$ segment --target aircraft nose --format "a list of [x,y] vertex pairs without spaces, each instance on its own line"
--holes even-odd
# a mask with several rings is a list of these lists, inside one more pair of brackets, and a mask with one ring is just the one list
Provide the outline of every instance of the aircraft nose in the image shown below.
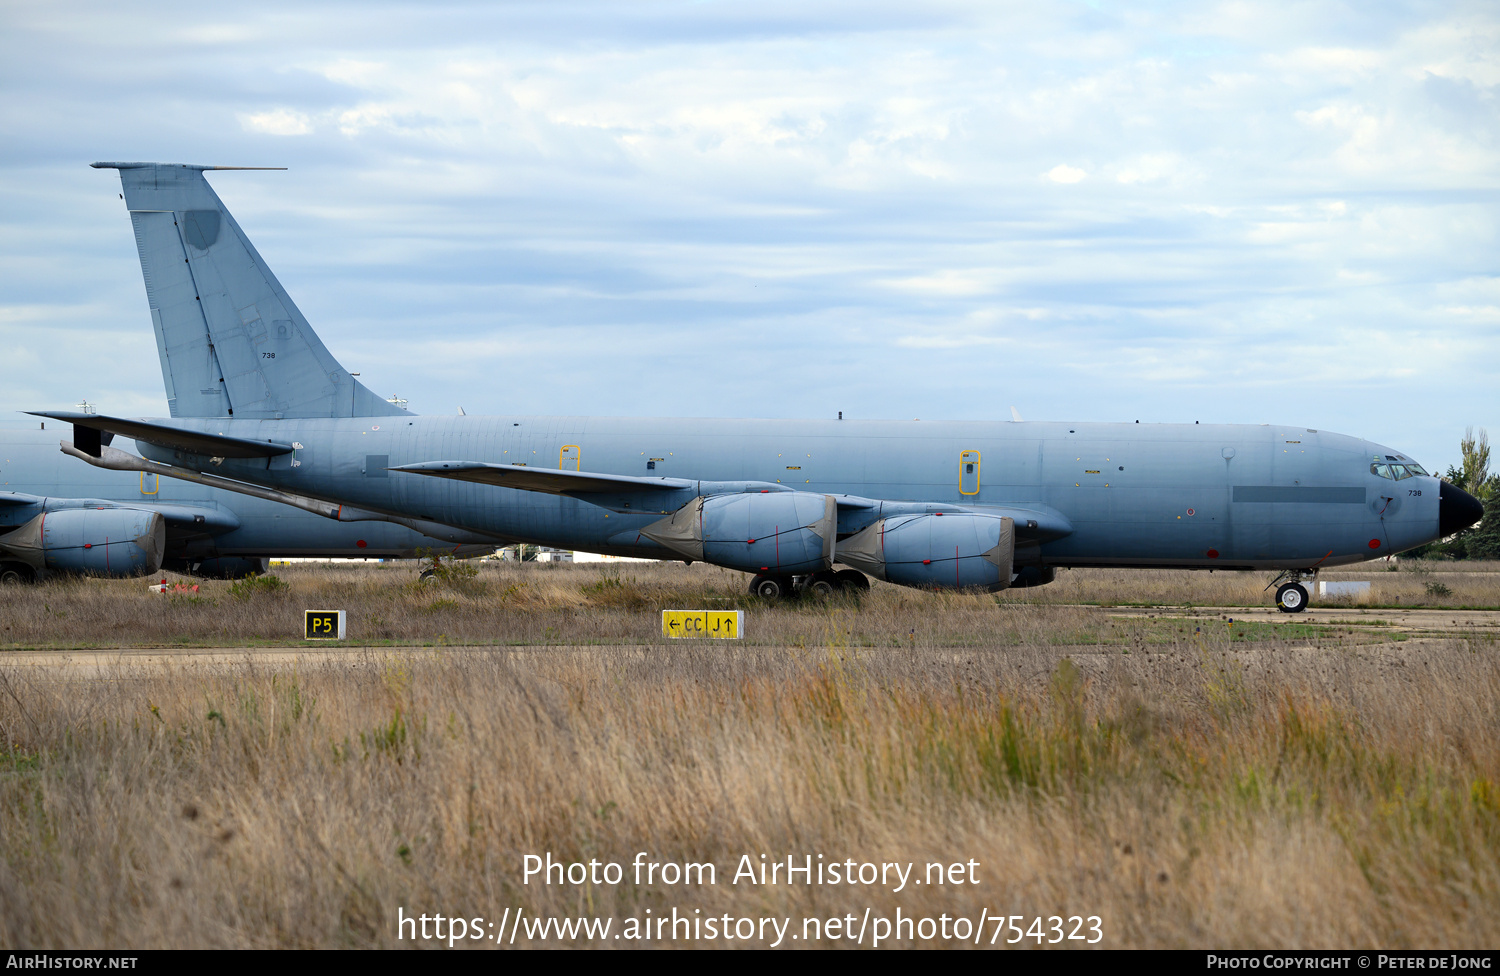
[[1442,482],[1440,490],[1439,519],[1439,529],[1441,536],[1447,537],[1478,522],[1484,515],[1483,505],[1475,498],[1466,492],[1447,482]]

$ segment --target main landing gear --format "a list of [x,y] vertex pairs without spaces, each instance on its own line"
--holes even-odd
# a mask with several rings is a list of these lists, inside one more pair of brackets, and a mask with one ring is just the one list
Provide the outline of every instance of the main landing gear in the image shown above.
[[35,581],[36,575],[29,566],[19,563],[2,563],[0,567],[0,585],[27,584]]
[[773,574],[759,574],[752,579],[749,589],[752,594],[770,600],[795,598],[805,591],[821,596],[828,596],[838,593],[858,593],[870,590],[869,581],[862,573],[851,569],[824,571],[810,575],[796,576]]
[[1317,576],[1317,569],[1284,570],[1267,585],[1266,590],[1276,587],[1276,604],[1283,613],[1298,613],[1305,610],[1309,601],[1309,593],[1303,582],[1311,583]]

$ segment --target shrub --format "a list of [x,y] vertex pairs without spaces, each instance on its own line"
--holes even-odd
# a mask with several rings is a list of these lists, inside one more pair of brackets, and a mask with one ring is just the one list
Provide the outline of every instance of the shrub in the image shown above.
[[289,589],[289,585],[279,577],[273,574],[245,577],[232,583],[229,590],[230,595],[237,599],[249,599],[258,595],[275,595],[284,593]]

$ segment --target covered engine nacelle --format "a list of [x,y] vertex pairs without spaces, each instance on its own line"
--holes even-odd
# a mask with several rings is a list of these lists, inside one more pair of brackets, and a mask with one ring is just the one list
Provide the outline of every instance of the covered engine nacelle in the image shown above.
[[66,509],[43,513],[0,539],[0,552],[41,571],[88,574],[117,577],[135,577],[156,573],[161,565],[165,548],[166,522],[160,513],[136,509]]
[[833,497],[809,492],[758,492],[697,497],[669,516],[641,529],[641,534],[687,558],[754,573],[803,574],[831,569],[837,528],[837,506]]
[[887,517],[876,522],[838,545],[838,561],[882,580],[909,586],[950,588],[983,587],[997,591],[1011,584],[1016,532],[1013,518],[967,513],[944,513]]
[[166,561],[162,568],[180,574],[209,579],[240,579],[245,577],[262,575],[268,570],[269,560],[264,557],[231,557],[206,558],[201,560],[185,559],[175,559]]

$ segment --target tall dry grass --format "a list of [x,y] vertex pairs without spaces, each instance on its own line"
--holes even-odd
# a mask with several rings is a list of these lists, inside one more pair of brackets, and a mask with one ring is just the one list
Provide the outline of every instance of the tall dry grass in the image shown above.
[[[1045,643],[862,648],[832,626],[821,643],[804,648],[687,645],[581,649],[366,651],[320,666],[268,668],[248,655],[242,664],[118,670],[92,680],[66,668],[0,667],[0,944],[11,946],[396,946],[396,912],[499,917],[505,910],[618,918],[669,911],[805,917],[849,913],[1099,915],[1107,946],[1494,946],[1500,938],[1500,672],[1492,641],[1305,648],[1270,639],[1249,653],[1223,635],[1188,635],[1164,645],[1067,654]],[[739,855],[979,862],[980,885],[908,888],[752,887],[727,883]],[[628,863],[642,850],[663,861],[716,863],[718,885],[522,885],[524,854]]]

